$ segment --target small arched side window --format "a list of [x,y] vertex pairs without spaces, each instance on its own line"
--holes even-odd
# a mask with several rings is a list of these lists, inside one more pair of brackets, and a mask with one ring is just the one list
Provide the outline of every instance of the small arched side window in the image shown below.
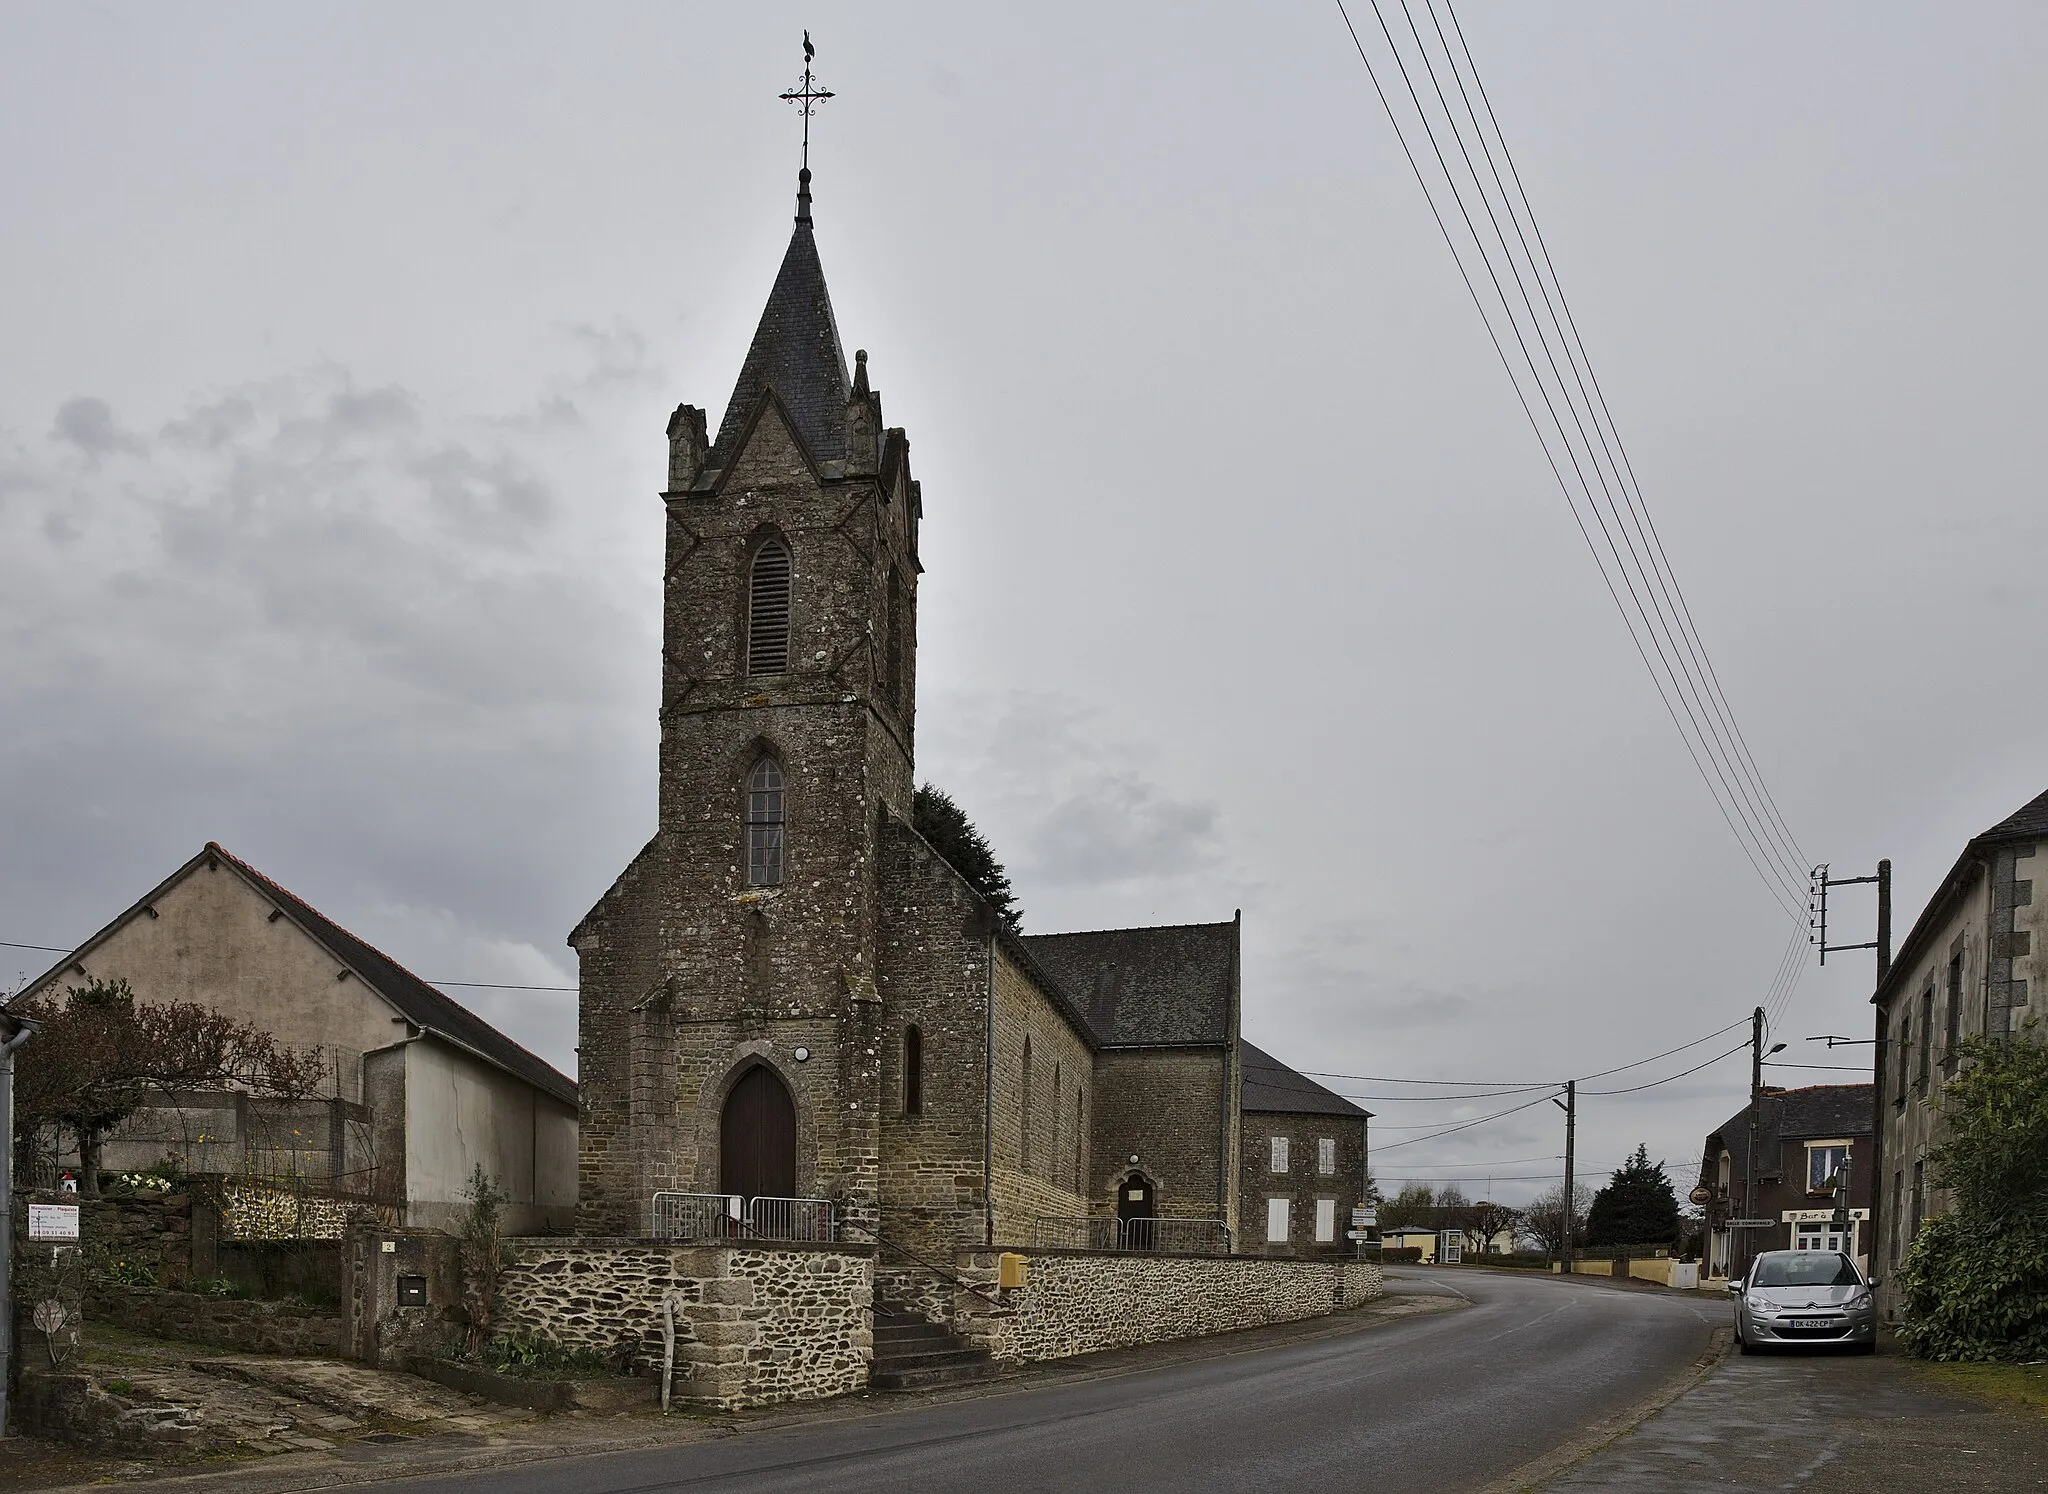
[[1061,1104],[1062,1088],[1062,1067],[1056,1060],[1049,1106],[1052,1122],[1052,1131],[1048,1155],[1048,1179],[1056,1183],[1063,1149],[1063,1113]]
[[750,572],[747,643],[747,674],[768,675],[785,673],[790,665],[792,555],[781,539],[770,537],[761,543],[754,555]]
[[1028,1035],[1024,1042],[1022,1057],[1022,1123],[1020,1133],[1020,1167],[1028,1172],[1031,1160],[1031,1137],[1033,1117],[1033,1085],[1031,1040]]
[[1085,1120],[1085,1102],[1083,1090],[1076,1088],[1076,1114],[1074,1138],[1073,1186],[1077,1193],[1084,1192],[1086,1180],[1084,1174]]
[[905,1028],[903,1040],[903,1111],[909,1117],[923,1114],[922,1072],[923,1040],[921,1029],[913,1023]]
[[771,757],[764,756],[755,764],[748,777],[746,788],[746,827],[747,885],[751,887],[779,886],[783,880],[785,813],[785,779],[779,764]]

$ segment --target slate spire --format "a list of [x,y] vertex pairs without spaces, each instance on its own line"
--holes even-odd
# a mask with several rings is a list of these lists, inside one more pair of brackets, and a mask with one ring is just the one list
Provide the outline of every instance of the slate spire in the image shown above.
[[772,389],[794,422],[797,432],[816,461],[838,461],[846,456],[846,408],[851,390],[847,366],[816,245],[811,211],[810,170],[800,171],[795,227],[723,418],[709,463],[722,468],[732,459],[734,442],[765,390]]

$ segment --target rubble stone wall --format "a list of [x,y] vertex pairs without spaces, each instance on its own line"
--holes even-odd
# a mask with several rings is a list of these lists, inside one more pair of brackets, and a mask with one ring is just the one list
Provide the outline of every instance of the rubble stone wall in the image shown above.
[[675,1304],[675,1395],[725,1409],[831,1396],[866,1388],[872,1349],[873,1258],[845,1247],[735,1248],[610,1239],[522,1239],[509,1242],[498,1307],[498,1326],[505,1332],[529,1334],[611,1355],[629,1372],[658,1373],[663,1359],[663,1301]]
[[301,1303],[237,1300],[157,1288],[129,1287],[95,1279],[86,1290],[87,1320],[113,1324],[130,1331],[246,1352],[300,1356],[336,1354],[341,1350],[344,1323],[338,1312]]
[[[1383,1295],[1382,1272],[1377,1264],[1347,1260],[1028,1252],[1028,1285],[1003,1294],[1000,1308],[966,1293],[956,1298],[955,1331],[1004,1362],[1031,1362],[1326,1315]],[[995,1286],[999,1251],[963,1252],[959,1275],[979,1285]]]

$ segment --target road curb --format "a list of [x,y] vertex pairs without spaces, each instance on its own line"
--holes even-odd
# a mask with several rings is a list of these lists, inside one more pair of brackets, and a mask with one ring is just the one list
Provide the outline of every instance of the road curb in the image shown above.
[[1734,1341],[1730,1327],[1713,1328],[1708,1346],[1688,1368],[1654,1394],[1587,1430],[1575,1439],[1523,1465],[1502,1478],[1479,1488],[1473,1494],[1518,1494],[1543,1488],[1677,1400],[1695,1387],[1725,1359]]

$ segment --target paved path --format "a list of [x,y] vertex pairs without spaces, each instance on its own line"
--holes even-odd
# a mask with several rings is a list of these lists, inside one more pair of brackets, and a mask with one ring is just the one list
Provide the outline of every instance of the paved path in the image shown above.
[[570,1458],[382,1487],[418,1491],[492,1490],[494,1494],[652,1494],[660,1490],[764,1491],[824,1480],[847,1486],[1004,1494],[1008,1491],[1087,1490],[1090,1494],[1201,1490],[1294,1491],[1410,1486],[1449,1491],[1481,1488],[1583,1436],[1588,1427],[1625,1411],[1687,1370],[1729,1314],[1719,1302],[1499,1272],[1399,1272],[1392,1289],[1465,1295],[1474,1305],[1347,1334],[1096,1379],[1021,1386],[977,1398],[919,1404],[897,1411],[737,1434],[683,1446]]
[[2006,1409],[1948,1392],[1890,1351],[1875,1358],[1809,1354],[1730,1357],[1699,1386],[1544,1489],[1546,1494],[1689,1494],[1706,1490],[1995,1491],[2048,1489],[2048,1421],[2035,1411]]

